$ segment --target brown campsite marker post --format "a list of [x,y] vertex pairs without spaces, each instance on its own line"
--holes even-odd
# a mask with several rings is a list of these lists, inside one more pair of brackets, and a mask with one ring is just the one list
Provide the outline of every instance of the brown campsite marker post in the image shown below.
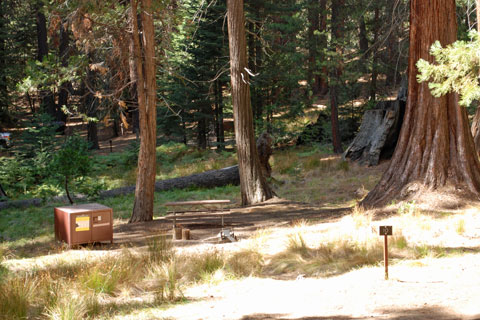
[[385,275],[385,280],[388,280],[389,277],[388,272],[388,237],[389,235],[393,235],[393,231],[392,226],[380,226],[379,229],[379,234],[384,236],[384,255]]

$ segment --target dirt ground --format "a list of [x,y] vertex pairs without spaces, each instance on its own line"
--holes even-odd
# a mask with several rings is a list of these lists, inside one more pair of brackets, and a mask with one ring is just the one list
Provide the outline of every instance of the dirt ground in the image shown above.
[[[465,234],[466,242],[462,243],[469,253],[458,257],[397,261],[390,269],[390,279],[385,281],[383,266],[362,268],[338,276],[325,278],[309,278],[299,275],[283,279],[261,278],[248,278],[240,280],[222,281],[190,288],[184,291],[185,297],[192,302],[163,311],[153,309],[146,311],[150,319],[212,320],[221,319],[244,320],[308,320],[333,319],[337,320],[370,319],[480,319],[480,243],[480,233]],[[232,227],[239,238],[237,243],[218,244],[219,215],[203,214],[186,217],[181,223],[192,230],[193,241],[175,241],[180,250],[207,250],[213,248],[221,250],[234,250],[245,245],[256,230],[264,228],[277,232],[279,238],[283,237],[287,229],[301,219],[313,221],[312,227],[320,232],[339,226],[351,212],[348,208],[320,208],[279,199],[275,199],[265,204],[248,208],[235,208],[225,219],[227,226]],[[116,226],[116,238],[117,242],[144,239],[160,232],[169,232],[171,220],[160,219],[151,223]],[[280,242],[267,244],[271,247],[264,249],[274,252],[281,246]],[[478,231],[480,225],[477,221],[473,229]],[[134,314],[124,318],[135,319]]]
[[[262,204],[243,208],[232,208],[228,211],[210,212],[192,212],[176,215],[177,222],[182,228],[191,229],[191,241],[176,241],[176,246],[193,246],[206,243],[216,244],[220,242],[218,235],[222,228],[221,223],[223,214],[225,228],[232,229],[239,240],[248,238],[259,229],[287,226],[299,220],[320,221],[324,222],[333,221],[350,212],[351,208],[322,208],[303,203],[294,202],[287,200],[276,198]],[[149,238],[164,234],[170,237],[174,218],[170,215],[155,220],[151,222],[130,224],[121,224],[114,227],[114,242],[118,244],[131,243],[145,243]]]
[[[455,246],[465,247],[465,254],[446,258],[396,261],[390,268],[390,279],[385,281],[383,266],[365,267],[335,276],[323,278],[310,278],[297,273],[280,278],[257,278],[253,277],[237,280],[223,280],[186,288],[182,291],[188,303],[176,305],[170,308],[146,308],[114,319],[144,319],[215,320],[221,319],[242,320],[299,320],[410,319],[480,319],[480,227],[480,219],[475,211],[461,242],[454,239]],[[247,247],[251,244],[252,236],[264,229],[274,234],[261,250],[273,254],[281,250],[287,234],[299,221],[308,220],[309,235],[314,237],[335,228],[342,228],[351,218],[351,208],[322,208],[280,199],[274,199],[264,204],[245,208],[235,208],[225,215],[225,226],[233,229],[239,241],[234,243],[221,243],[217,235],[221,228],[220,213],[198,213],[182,216],[178,222],[185,228],[191,229],[192,241],[174,241],[176,250],[185,252],[209,250],[232,251]],[[119,251],[123,247],[142,248],[153,237],[171,234],[171,216],[150,222],[133,224],[117,223],[114,228],[114,243],[83,249],[61,250],[56,253],[29,259],[9,260],[7,266],[12,269],[38,268],[64,260],[101,258]],[[393,217],[388,215],[378,220],[373,220],[374,224],[386,222]],[[434,226],[428,232],[438,234]],[[448,242],[442,242],[444,246],[450,246]]]
[[[147,318],[155,319],[208,320],[224,319],[241,320],[307,320],[334,319],[338,320],[363,319],[480,319],[480,246],[479,221],[474,216],[475,222],[470,221],[473,232],[465,233],[465,241],[460,243],[470,254],[440,259],[426,258],[419,260],[397,261],[390,269],[390,279],[385,281],[383,266],[362,268],[338,276],[326,278],[308,278],[301,275],[294,275],[283,279],[261,278],[250,278],[207,284],[187,289],[184,294],[187,299],[193,302],[163,311],[149,310]],[[227,226],[233,227],[240,241],[236,243],[218,244],[218,216],[208,215],[191,216],[182,221],[183,226],[192,229],[193,241],[176,241],[176,245],[185,250],[207,250],[211,248],[222,250],[234,250],[245,245],[257,229],[267,228],[276,233],[279,242],[267,244],[265,250],[272,252],[278,251],[286,232],[302,218],[314,223],[310,226],[319,233],[345,224],[345,218],[352,212],[347,208],[320,208],[280,199],[276,199],[260,206],[234,209],[225,219]],[[116,227],[118,240],[128,234],[143,238],[156,230],[168,231],[171,222],[166,219],[160,219],[150,224],[126,225]],[[203,229],[202,224],[211,227]],[[442,242],[446,247],[450,243]]]

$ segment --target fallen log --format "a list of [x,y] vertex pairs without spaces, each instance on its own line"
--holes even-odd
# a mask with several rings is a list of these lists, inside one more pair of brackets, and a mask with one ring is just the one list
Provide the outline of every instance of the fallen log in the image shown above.
[[[155,191],[164,191],[174,189],[183,189],[193,187],[214,188],[229,185],[237,185],[240,183],[238,166],[232,166],[216,170],[212,170],[187,176],[158,181],[155,184]],[[100,192],[99,197],[104,198],[112,197],[134,193],[135,189],[135,186],[124,187]]]

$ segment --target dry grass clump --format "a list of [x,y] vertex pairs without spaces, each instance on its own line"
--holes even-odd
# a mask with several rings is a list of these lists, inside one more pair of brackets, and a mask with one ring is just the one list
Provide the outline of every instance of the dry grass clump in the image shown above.
[[151,264],[156,264],[169,261],[173,259],[174,253],[173,246],[171,242],[164,236],[160,236],[162,237],[152,239],[148,244],[148,259]]
[[88,316],[89,310],[87,302],[84,296],[79,295],[73,291],[69,291],[64,289],[58,296],[56,301],[50,306],[46,308],[44,315],[49,319],[54,320],[79,320],[84,319]]
[[6,279],[0,283],[0,319],[25,319],[29,316],[29,312],[35,293],[37,286],[37,282],[32,277],[28,277]]
[[182,262],[181,270],[187,282],[208,281],[215,272],[224,268],[225,266],[225,258],[223,254],[217,250],[211,250],[188,256],[181,256],[177,259]]
[[172,260],[160,262],[159,264],[154,265],[150,271],[150,277],[152,278],[154,294],[154,304],[161,304],[167,301],[171,302],[177,300],[178,296],[183,296],[182,292],[180,288],[180,283],[181,277],[175,259],[170,259]]
[[261,274],[263,268],[264,262],[264,257],[258,251],[251,249],[248,249],[236,252],[231,256],[228,259],[226,263],[228,271],[234,275],[241,277],[245,277],[257,275]]
[[272,257],[269,263],[265,268],[267,274],[272,275],[279,275],[287,273],[303,274],[307,276],[319,276],[323,277],[328,276],[337,275],[362,266],[369,265],[374,265],[381,261],[383,257],[383,250],[380,242],[370,243],[358,243],[346,240],[323,243],[319,246],[314,248],[309,246],[300,232],[289,236],[287,249],[286,250]]

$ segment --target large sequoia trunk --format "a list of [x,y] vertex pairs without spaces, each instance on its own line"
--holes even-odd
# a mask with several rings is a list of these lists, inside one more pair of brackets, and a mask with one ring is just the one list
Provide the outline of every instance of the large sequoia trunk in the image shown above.
[[[136,184],[134,205],[132,215],[129,222],[149,221],[153,219],[153,211],[155,184],[156,166],[156,70],[153,14],[152,9],[152,0],[146,0],[139,1],[131,0],[132,9],[131,20],[132,18],[133,53],[136,69],[139,117],[140,123],[140,147],[138,159],[138,171]],[[137,5],[140,4],[141,12],[142,43],[140,44],[138,23],[137,16]]]
[[248,72],[244,69],[247,68],[244,6],[243,0],[228,0],[227,5],[228,27],[229,41],[232,95],[235,130],[240,177],[242,204],[246,205],[258,203],[272,198],[273,194],[262,173],[256,147],[254,138],[253,115],[251,104]]
[[457,95],[451,94],[438,98],[432,97],[427,83],[419,84],[416,80],[417,70],[415,64],[421,58],[433,62],[428,50],[434,41],[439,40],[444,47],[456,40],[456,8],[454,0],[410,0],[410,46],[408,72],[409,76],[409,84],[406,111],[398,143],[390,165],[377,185],[362,202],[362,206],[369,207],[382,205],[394,198],[420,197],[422,192],[453,190],[478,197],[480,190],[480,165],[474,147],[472,136],[469,130],[467,115],[464,108],[460,108]]

